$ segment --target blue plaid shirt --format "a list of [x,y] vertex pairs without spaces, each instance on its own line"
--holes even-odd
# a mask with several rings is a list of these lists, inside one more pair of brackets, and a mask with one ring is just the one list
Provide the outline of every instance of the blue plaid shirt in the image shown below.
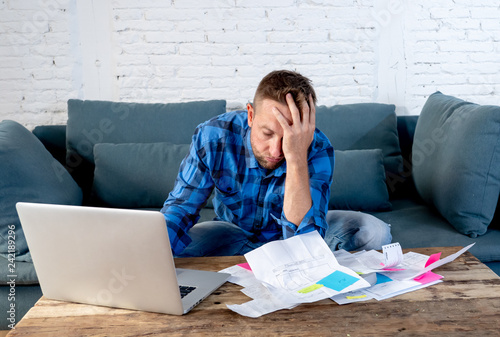
[[260,167],[253,153],[250,140],[250,129],[247,122],[247,110],[241,110],[222,114],[198,126],[193,136],[189,153],[183,161],[173,189],[161,210],[166,219],[172,248],[175,254],[180,254],[191,241],[188,231],[198,221],[200,209],[205,206],[214,188],[215,196],[213,200],[214,209],[218,220],[234,223],[244,230],[254,235],[258,240],[266,242],[296,234],[317,230],[323,237],[327,228],[325,219],[332,180],[334,159],[334,151],[327,137],[316,128],[313,141],[309,149],[308,162],[311,188],[312,206],[298,226],[288,221],[282,211],[286,173],[286,162],[274,170],[267,170]]

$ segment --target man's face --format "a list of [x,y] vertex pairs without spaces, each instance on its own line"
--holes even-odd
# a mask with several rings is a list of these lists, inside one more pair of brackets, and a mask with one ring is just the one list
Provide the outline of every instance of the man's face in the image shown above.
[[251,128],[251,143],[254,155],[261,166],[266,169],[276,169],[284,162],[285,158],[282,149],[283,129],[274,115],[272,111],[273,107],[278,108],[283,114],[291,125],[292,121],[291,113],[287,105],[270,99],[263,99],[262,101],[255,103],[255,106],[247,104],[248,116],[248,123]]

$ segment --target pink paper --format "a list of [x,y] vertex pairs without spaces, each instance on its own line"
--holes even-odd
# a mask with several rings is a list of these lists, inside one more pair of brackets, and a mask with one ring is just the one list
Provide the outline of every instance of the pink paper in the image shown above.
[[441,255],[441,252],[435,254],[433,254],[430,256],[425,265],[425,267],[426,267],[435,262],[439,260]]
[[250,271],[252,271],[252,270],[248,263],[242,263],[237,265],[239,266]]
[[431,271],[429,271],[418,277],[414,278],[414,280],[422,284],[425,284],[439,280],[443,278],[443,276],[436,274]]

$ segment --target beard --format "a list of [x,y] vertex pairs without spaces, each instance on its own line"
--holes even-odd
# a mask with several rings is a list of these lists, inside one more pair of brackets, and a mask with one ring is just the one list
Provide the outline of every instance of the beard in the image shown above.
[[277,168],[282,165],[282,164],[285,160],[284,158],[278,162],[271,162],[266,159],[267,158],[266,156],[259,153],[254,153],[255,156],[260,166],[264,168],[264,169],[273,170]]

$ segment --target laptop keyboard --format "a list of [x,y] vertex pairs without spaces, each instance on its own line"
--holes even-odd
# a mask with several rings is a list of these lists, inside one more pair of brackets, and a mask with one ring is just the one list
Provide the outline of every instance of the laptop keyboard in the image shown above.
[[196,287],[190,286],[179,286],[180,294],[181,294],[181,298],[183,298],[194,290],[196,289]]

